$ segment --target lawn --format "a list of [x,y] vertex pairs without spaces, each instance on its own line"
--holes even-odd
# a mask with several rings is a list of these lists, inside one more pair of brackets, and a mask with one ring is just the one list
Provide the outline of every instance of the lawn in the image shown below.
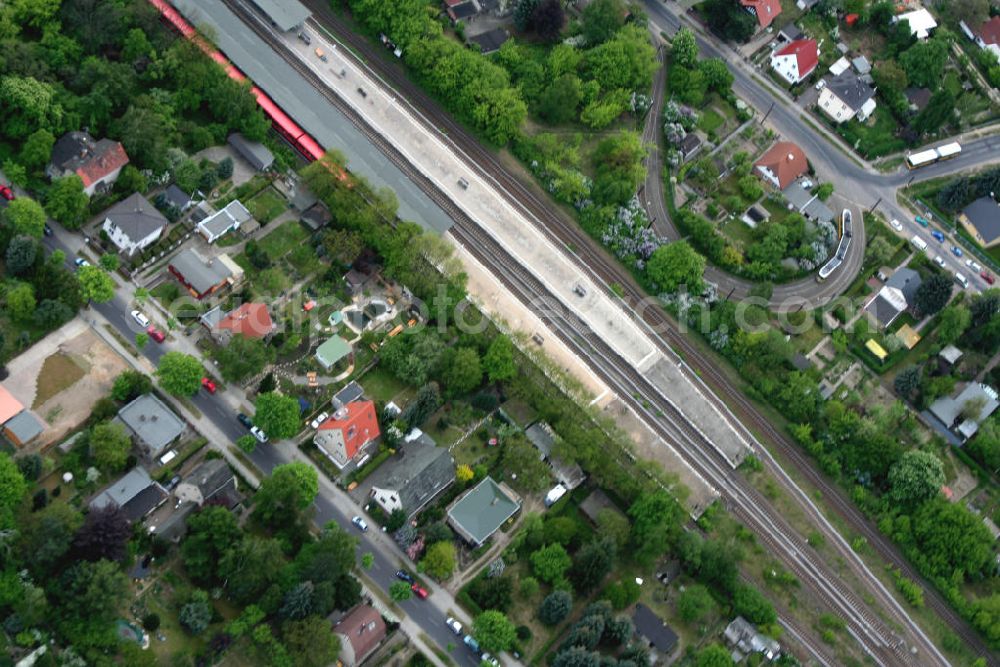
[[258,241],[258,247],[265,251],[273,262],[277,261],[298,246],[304,243],[308,237],[308,232],[295,220],[284,222],[279,228],[275,229]]
[[413,390],[386,370],[380,367],[376,367],[357,380],[363,387],[366,395],[377,402],[386,403],[395,399],[400,408]]
[[725,122],[725,118],[723,117],[713,109],[710,108],[703,111],[698,122],[698,127],[708,134],[712,133],[719,129]]
[[866,158],[875,158],[902,150],[906,147],[905,141],[895,136],[899,126],[889,110],[881,105],[876,107],[874,114],[874,124],[863,123],[853,120],[836,126],[837,133],[842,137],[860,154]]
[[251,214],[262,224],[266,224],[282,213],[287,207],[287,201],[273,188],[270,187],[265,189],[248,201],[246,205]]
[[739,219],[734,219],[722,226],[721,231],[727,237],[742,244],[745,248],[750,246],[754,242],[753,231],[746,223]]
[[86,372],[72,359],[63,353],[55,353],[46,358],[37,379],[35,400],[32,407],[36,409],[54,396],[67,389],[83,377]]

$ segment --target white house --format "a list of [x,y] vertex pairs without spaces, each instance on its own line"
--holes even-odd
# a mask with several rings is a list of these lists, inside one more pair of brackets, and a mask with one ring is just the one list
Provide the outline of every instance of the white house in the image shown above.
[[230,231],[239,229],[240,225],[252,219],[252,215],[239,200],[234,200],[218,211],[198,223],[198,230],[208,243],[212,243]]
[[81,178],[86,195],[91,196],[96,192],[108,190],[115,182],[123,168],[129,163],[129,159],[121,143],[105,138],[96,141],[88,132],[74,131],[63,135],[53,145],[50,162],[46,169],[46,173],[52,180],[75,174]]
[[846,122],[855,118],[863,122],[869,118],[876,108],[875,95],[875,89],[867,85],[851,71],[846,71],[840,75],[829,79],[818,100],[818,105],[822,112],[833,121],[837,123]]
[[106,211],[102,229],[122,253],[130,256],[156,242],[160,237],[168,221],[154,206],[139,193],[135,193]]
[[773,52],[771,56],[771,67],[781,77],[790,84],[794,85],[800,83],[814,71],[818,64],[818,49],[817,42],[812,39],[801,39],[790,42],[785,46]]
[[927,9],[922,8],[901,14],[893,18],[893,22],[907,21],[909,25],[911,33],[918,39],[926,39],[929,35],[931,31],[937,27],[936,21]]

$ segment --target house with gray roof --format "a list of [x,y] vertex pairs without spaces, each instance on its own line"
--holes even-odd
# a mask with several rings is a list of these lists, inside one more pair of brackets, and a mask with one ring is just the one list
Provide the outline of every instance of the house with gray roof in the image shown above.
[[126,426],[131,433],[140,452],[149,459],[155,458],[171,443],[178,439],[186,431],[186,423],[174,413],[158,398],[153,394],[145,394],[135,399],[120,410],[116,419]]
[[388,515],[397,509],[404,511],[408,519],[413,516],[455,481],[455,462],[446,447],[437,447],[435,441],[417,428],[407,435],[395,454],[383,463],[369,478],[371,485],[370,496]]
[[178,485],[174,492],[179,502],[190,502],[200,507],[211,500],[214,504],[220,504],[230,509],[238,504],[241,500],[238,490],[238,480],[224,459],[210,459],[202,462],[187,475]]
[[971,382],[954,397],[942,397],[932,403],[925,416],[929,413],[933,418],[932,423],[939,432],[943,431],[954,435],[949,440],[954,442],[955,437],[960,441],[953,444],[960,444],[969,440],[978,432],[979,425],[994,413],[1000,405],[997,390],[990,386],[976,382]]
[[228,138],[228,142],[241,157],[249,163],[258,171],[263,171],[269,168],[273,164],[274,158],[270,150],[260,142],[252,141],[247,139],[240,133],[232,133]]
[[40,435],[44,430],[44,424],[32,413],[28,410],[23,410],[3,424],[3,434],[16,446],[24,446]]
[[130,521],[134,522],[143,518],[165,502],[169,495],[160,484],[152,480],[147,471],[141,466],[137,466],[110,485],[90,501],[89,506],[95,509],[104,507],[110,504],[116,505],[124,510]]
[[921,283],[921,278],[916,271],[907,267],[901,267],[894,272],[879,291],[865,306],[865,310],[878,326],[888,328],[900,314],[908,309],[915,299],[916,292]]
[[178,212],[183,213],[187,211],[194,203],[191,196],[183,191],[177,184],[170,184],[163,193],[163,200],[167,205],[177,209]]
[[552,455],[558,437],[546,422],[537,422],[525,429],[525,437],[539,450],[540,458],[550,466],[557,481],[568,490],[573,490],[585,481],[586,475],[580,466],[574,463],[567,464],[558,457]]
[[162,213],[138,192],[133,194],[105,211],[102,229],[123,254],[130,256],[157,242],[168,222]]
[[480,483],[457,498],[448,509],[447,522],[466,542],[475,547],[481,546],[508,520],[518,512],[521,506],[520,497],[504,484],[495,481],[487,475]]
[[206,258],[192,248],[185,248],[171,258],[167,268],[189,292],[192,296],[200,300],[242,280],[244,270],[224,253],[210,259]]
[[734,662],[740,662],[744,657],[754,653],[760,653],[771,662],[780,656],[780,644],[775,640],[760,633],[754,625],[741,616],[737,616],[727,627],[723,634],[725,640],[734,650],[733,658]]
[[238,230],[253,217],[247,208],[238,200],[233,200],[224,207],[199,222],[197,226],[198,231],[208,243],[212,243],[231,231]]
[[659,657],[665,661],[669,659],[678,647],[679,637],[655,612],[645,605],[640,603],[636,607],[632,617],[635,634]]
[[985,196],[977,199],[970,204],[959,214],[958,219],[966,231],[981,245],[985,248],[990,248],[1000,245],[1000,204],[992,196]]
[[875,89],[863,82],[854,72],[847,70],[836,76],[827,79],[827,84],[820,95],[818,105],[821,111],[829,118],[836,123],[841,123],[856,118],[862,122],[868,119],[876,108]]

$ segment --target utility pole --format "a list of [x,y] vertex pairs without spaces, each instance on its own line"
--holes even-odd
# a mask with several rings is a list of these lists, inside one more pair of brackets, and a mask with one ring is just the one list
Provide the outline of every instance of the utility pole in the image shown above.
[[869,209],[868,213],[873,213],[875,210],[880,204],[882,200],[882,197],[879,197],[879,198],[873,206]]
[[767,118],[773,110],[774,107],[776,103],[777,102],[773,101],[768,111],[765,115],[761,120],[761,125],[763,125]]

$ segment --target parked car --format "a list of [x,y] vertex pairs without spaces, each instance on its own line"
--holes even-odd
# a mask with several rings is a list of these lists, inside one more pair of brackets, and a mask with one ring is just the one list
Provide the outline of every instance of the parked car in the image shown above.
[[965,264],[971,269],[976,272],[982,271],[982,266],[977,262],[970,258],[965,259]]
[[255,436],[260,443],[264,443],[268,442],[268,436],[263,430],[256,426],[251,426],[250,429],[251,434]]
[[991,285],[995,284],[995,279],[993,275],[987,270],[983,270],[980,274],[984,281]]
[[413,584],[415,579],[409,573],[404,570],[396,570],[395,576],[399,579],[408,583]]
[[452,632],[453,631],[456,635],[462,635],[462,624],[453,618],[449,616],[446,620],[446,624]]
[[201,386],[205,389],[211,394],[215,394],[217,390],[217,386],[211,379],[207,377],[203,377],[201,380]]
[[479,644],[472,635],[466,634],[462,642],[474,652],[478,654],[480,650]]
[[485,651],[481,657],[483,662],[487,663],[493,667],[499,667],[499,660],[494,656]]
[[90,266],[90,262],[88,260],[78,257],[74,259],[74,263],[77,267],[81,267]]
[[144,329],[150,326],[150,322],[148,318],[142,312],[137,310],[132,310],[130,314],[134,321],[138,324]]
[[324,411],[313,420],[310,425],[314,430],[319,428],[320,425],[330,417],[328,413]]
[[361,517],[356,515],[351,520],[352,524],[354,525],[363,532],[367,532],[368,528],[367,522]]
[[951,248],[951,252],[957,257],[962,257],[963,253],[962,249],[955,245],[954,244]]
[[178,486],[182,478],[178,475],[174,475],[169,481],[165,487],[167,491],[171,491]]
[[919,215],[918,215],[916,216],[915,217],[915,221],[919,224],[924,227],[929,227],[929,221],[923,217]]
[[53,231],[51,227],[46,222],[43,227],[43,232],[45,236],[52,236],[54,232]]
[[0,185],[0,197],[2,197],[8,201],[12,201],[17,198],[10,187],[5,185]]
[[896,219],[892,219],[890,223],[893,229],[899,232],[903,232],[903,226],[901,222]]
[[931,233],[932,237],[936,239],[938,242],[943,243],[945,242],[945,237],[943,233],[937,230],[933,230],[929,233]]
[[416,583],[412,583],[410,588],[413,593],[420,599],[426,599],[430,593],[424,588]]
[[946,265],[944,258],[940,255],[937,255],[934,259],[935,263],[943,269]]
[[163,343],[165,339],[165,334],[157,329],[152,325],[147,327],[146,331],[150,338],[152,338],[155,342],[159,343]]
[[820,91],[824,88],[826,87],[826,83],[825,79],[821,79],[816,85],[815,83],[815,90]]
[[253,424],[251,418],[247,415],[243,413],[238,413],[237,418],[240,423],[244,426],[249,429],[253,428]]

